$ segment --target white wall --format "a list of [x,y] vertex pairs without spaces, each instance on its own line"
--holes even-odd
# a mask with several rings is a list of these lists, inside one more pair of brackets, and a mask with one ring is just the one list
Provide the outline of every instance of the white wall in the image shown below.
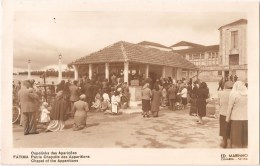
[[[241,25],[237,25],[230,27],[225,27],[220,30],[220,54],[222,57],[222,64],[225,65],[229,65],[229,55],[232,54],[239,54],[239,65],[246,64],[247,64],[247,55],[246,48],[247,50],[246,43],[247,25],[245,24]],[[238,47],[237,49],[231,48],[231,32],[233,31],[238,31]]]
[[174,50],[178,50],[185,49],[193,48],[190,46],[179,46],[177,47],[170,47]]

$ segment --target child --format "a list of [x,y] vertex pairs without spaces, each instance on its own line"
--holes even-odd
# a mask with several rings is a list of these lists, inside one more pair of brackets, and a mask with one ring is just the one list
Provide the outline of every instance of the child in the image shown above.
[[105,93],[104,91],[103,97],[103,101],[101,105],[101,110],[104,111],[108,110],[110,105],[110,101],[109,96],[106,91]]
[[180,96],[181,94],[181,100],[185,110],[187,103],[187,86],[185,85],[181,91]]
[[40,122],[44,124],[42,125],[46,125],[50,120],[50,115],[49,117],[50,112],[48,110],[48,103],[47,102],[43,102],[40,110],[41,110]]
[[96,111],[100,111],[101,107],[101,96],[99,92],[98,92],[95,97],[95,102],[92,102],[92,106],[91,107]]
[[118,114],[118,107],[120,100],[119,93],[120,92],[116,91],[111,98],[112,112],[112,114]]

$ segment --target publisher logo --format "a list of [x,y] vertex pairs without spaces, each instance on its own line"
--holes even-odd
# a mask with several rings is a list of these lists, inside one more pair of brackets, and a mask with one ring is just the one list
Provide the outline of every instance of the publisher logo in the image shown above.
[[221,154],[221,160],[248,160],[248,154],[227,154],[229,155],[225,154]]

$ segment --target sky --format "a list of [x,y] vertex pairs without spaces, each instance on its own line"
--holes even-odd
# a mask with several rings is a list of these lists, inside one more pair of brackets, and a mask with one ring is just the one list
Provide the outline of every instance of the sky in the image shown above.
[[65,68],[67,64],[79,58],[87,55],[119,41],[126,41],[132,43],[138,43],[142,41],[149,41],[158,43],[169,46],[181,41],[187,41],[204,45],[212,45],[219,44],[219,33],[218,28],[224,25],[246,17],[246,13],[203,13],[151,12],[117,12],[112,12],[24,12],[16,12],[14,18],[13,40],[14,44],[13,56],[14,60],[14,69],[27,69],[27,62],[30,58],[32,70],[39,70],[49,68],[55,68],[58,63],[58,55],[62,54],[62,62]]

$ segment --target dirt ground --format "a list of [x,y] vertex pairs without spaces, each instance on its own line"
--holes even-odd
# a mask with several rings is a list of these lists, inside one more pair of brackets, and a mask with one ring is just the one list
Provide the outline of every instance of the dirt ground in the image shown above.
[[205,117],[204,120],[205,121],[204,125],[196,124],[197,117],[189,116],[189,109],[178,111],[171,111],[164,109],[159,112],[159,117],[155,118],[143,118],[140,112],[136,111],[130,114],[124,113],[121,115],[105,115],[102,113],[92,112],[88,113],[87,126],[85,129],[78,131],[72,131],[73,119],[66,120],[66,127],[63,131],[57,132],[51,132],[45,133],[41,123],[38,126],[40,134],[23,136],[23,128],[17,124],[13,124],[13,139],[14,147],[33,148],[54,148],[52,147],[63,148],[69,147],[74,148],[220,148],[219,143],[220,143],[218,118],[211,118]]

